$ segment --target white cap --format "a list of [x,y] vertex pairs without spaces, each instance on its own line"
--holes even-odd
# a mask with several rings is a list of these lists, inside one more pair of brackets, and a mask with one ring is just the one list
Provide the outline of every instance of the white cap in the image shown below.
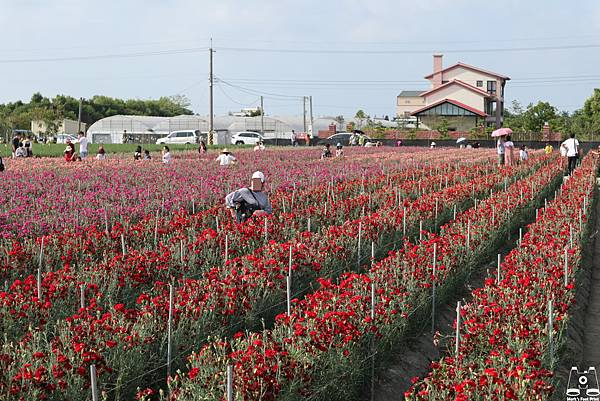
[[265,180],[265,177],[263,173],[259,171],[257,171],[252,174],[252,179],[260,179],[264,184]]

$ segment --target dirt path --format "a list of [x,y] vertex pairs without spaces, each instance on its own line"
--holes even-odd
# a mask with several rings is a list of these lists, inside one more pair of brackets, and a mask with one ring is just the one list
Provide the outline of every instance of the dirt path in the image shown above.
[[[439,346],[434,345],[429,322],[423,327],[422,332],[414,338],[408,340],[397,348],[390,357],[390,361],[384,369],[378,371],[375,386],[374,401],[403,400],[404,394],[411,386],[411,379],[416,376],[422,377],[428,373],[431,361],[440,359],[442,353],[446,348],[446,340],[453,336],[454,331],[452,327],[456,313],[456,302],[463,299],[470,300],[471,291],[475,288],[482,287],[486,277],[495,273],[497,263],[495,258],[481,268],[473,271],[465,284],[451,300],[437,309],[435,330],[443,335]],[[503,258],[515,246],[514,242],[508,242],[500,252]],[[370,399],[370,391],[363,395],[363,399]]]
[[[586,367],[592,366],[600,370],[600,237],[597,233],[600,228],[600,219],[597,219],[595,233],[591,277],[590,289],[583,333],[583,352],[582,365]],[[600,211],[600,202],[596,203],[596,216]]]
[[551,399],[553,401],[564,401],[567,384],[571,367],[576,367],[582,371],[591,367],[600,368],[600,235],[598,231],[600,227],[600,202],[596,202],[595,222],[590,222],[596,227],[590,231],[592,237],[588,247],[584,249],[580,275],[577,279],[577,288],[574,302],[569,311],[570,321],[566,331],[566,342],[559,356],[560,360],[555,370],[556,386],[555,391]]

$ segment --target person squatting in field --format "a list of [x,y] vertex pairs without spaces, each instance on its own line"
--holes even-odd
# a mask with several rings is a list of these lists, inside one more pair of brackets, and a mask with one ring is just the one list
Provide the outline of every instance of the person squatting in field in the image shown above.
[[268,196],[264,191],[265,177],[262,172],[257,171],[252,174],[250,187],[241,188],[227,195],[225,199],[226,206],[230,209],[232,216],[238,223],[242,223],[252,216],[258,216],[271,215],[272,209]]

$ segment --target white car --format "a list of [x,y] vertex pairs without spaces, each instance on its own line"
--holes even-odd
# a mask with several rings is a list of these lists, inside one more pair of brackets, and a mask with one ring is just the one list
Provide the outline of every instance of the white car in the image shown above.
[[156,144],[195,144],[200,142],[203,133],[198,130],[181,130],[171,132],[167,137],[159,138],[156,142]]
[[58,134],[56,137],[56,143],[59,144],[66,144],[68,140],[69,141],[72,143],[78,143],[79,141],[78,137],[72,135],[66,134]]
[[264,138],[259,134],[255,132],[246,131],[242,131],[237,133],[233,135],[231,139],[231,143],[235,145],[256,145],[260,141],[264,141]]

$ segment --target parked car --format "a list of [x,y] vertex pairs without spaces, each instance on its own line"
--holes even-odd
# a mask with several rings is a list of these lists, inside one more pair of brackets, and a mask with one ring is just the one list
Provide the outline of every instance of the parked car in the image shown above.
[[246,131],[242,131],[237,133],[233,135],[231,139],[231,143],[235,145],[256,145],[260,141],[264,141],[264,137],[255,132]]
[[[340,132],[329,137],[325,139],[322,139],[317,142],[318,145],[323,145],[327,143],[334,145],[340,143],[344,146],[349,146],[350,138],[353,133],[344,132]],[[374,142],[371,138],[367,136],[366,138],[366,142]]]
[[78,143],[79,141],[77,137],[73,135],[67,134],[58,134],[56,137],[56,143],[59,144],[66,144],[68,140],[69,141],[72,143]]
[[207,135],[198,130],[181,130],[177,131],[174,131],[165,137],[159,138],[156,142],[156,144],[194,144],[199,143],[201,139],[205,139],[203,138]]

